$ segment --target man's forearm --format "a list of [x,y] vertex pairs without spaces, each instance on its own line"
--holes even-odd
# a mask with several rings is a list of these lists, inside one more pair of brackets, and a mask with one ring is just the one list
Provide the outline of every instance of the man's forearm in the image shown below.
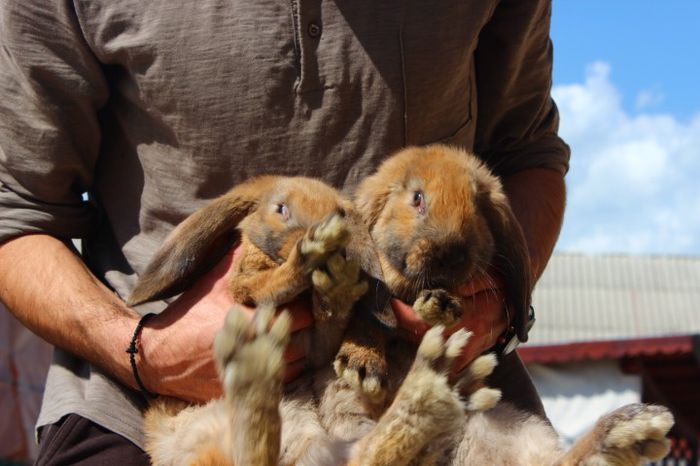
[[[73,353],[133,388],[137,388],[126,350],[139,319],[137,313],[126,306],[123,301],[94,277],[75,253],[61,241],[47,235],[28,235],[0,244],[0,298],[24,325],[48,342]],[[149,391],[202,403],[222,393],[212,353],[213,338],[221,327],[228,311],[234,303],[228,291],[228,275],[234,263],[231,253],[221,260],[212,270],[201,277],[163,312],[148,321],[142,330],[137,361],[140,376]],[[304,363],[301,348],[296,346],[285,353],[289,363],[287,376],[291,378],[299,374]],[[294,316],[294,331],[311,325],[311,314],[305,306],[289,306]]]
[[131,310],[111,291],[92,275],[77,255],[61,241],[50,236],[37,234],[18,237],[0,245],[0,298],[16,317],[28,328],[51,344],[63,348],[100,367],[119,380],[130,385],[134,385],[128,358],[125,352],[139,317]]
[[[140,317],[90,272],[80,258],[60,240],[46,235],[28,235],[8,241],[0,246],[0,297],[13,314],[28,328],[50,343],[70,352],[104,370],[107,374],[133,388],[137,388],[129,357],[126,352]],[[225,312],[231,303],[213,304],[220,296],[206,293],[212,285],[211,281],[200,284],[196,293],[178,301],[181,305],[175,306],[149,321],[142,331],[137,362],[141,379],[150,391],[196,401],[205,401],[220,393],[218,378],[212,357],[211,348],[214,334],[221,326]]]
[[503,178],[502,182],[511,204],[513,211],[523,230],[529,250],[534,282],[541,276],[552,253],[560,232],[563,219],[566,200],[566,189],[563,175],[554,170],[543,168],[536,168],[522,171]]

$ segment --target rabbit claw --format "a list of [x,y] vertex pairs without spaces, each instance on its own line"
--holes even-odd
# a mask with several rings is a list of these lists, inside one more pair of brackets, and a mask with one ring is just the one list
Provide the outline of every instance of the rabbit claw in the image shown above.
[[421,291],[413,305],[413,309],[420,315],[422,319],[432,326],[437,325],[441,325],[450,326],[458,322],[462,316],[463,308],[461,300],[444,289],[430,289]]

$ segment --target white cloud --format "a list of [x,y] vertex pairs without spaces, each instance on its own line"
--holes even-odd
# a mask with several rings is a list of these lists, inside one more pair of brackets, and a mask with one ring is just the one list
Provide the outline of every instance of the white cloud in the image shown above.
[[700,254],[700,110],[691,121],[683,122],[670,115],[648,111],[661,97],[655,90],[637,98],[638,113],[631,115],[623,109],[620,94],[610,79],[611,68],[607,63],[597,62],[588,67],[584,83],[556,86],[552,92],[561,112],[560,134],[572,147],[571,171],[568,176],[569,203],[559,249],[571,251],[592,252],[665,253]]
[[655,106],[663,102],[664,98],[663,94],[654,90],[648,89],[650,90],[644,90],[638,94],[636,100],[635,105],[637,110],[641,110],[650,108]]

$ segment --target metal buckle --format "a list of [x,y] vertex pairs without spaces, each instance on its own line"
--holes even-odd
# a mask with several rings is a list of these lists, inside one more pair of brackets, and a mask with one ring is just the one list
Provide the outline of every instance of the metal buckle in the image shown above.
[[[514,327],[510,326],[499,340],[503,340],[494,346],[494,349],[498,354],[505,355],[509,354],[517,348],[521,342],[518,338]],[[528,314],[528,320],[525,325],[528,334],[536,322],[534,307],[530,306]]]

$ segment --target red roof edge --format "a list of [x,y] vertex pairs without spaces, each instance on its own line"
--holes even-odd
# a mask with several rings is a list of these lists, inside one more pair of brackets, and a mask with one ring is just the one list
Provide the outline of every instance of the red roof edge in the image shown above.
[[693,354],[700,337],[693,335],[683,335],[681,336],[674,336],[634,339],[580,342],[564,344],[534,346],[526,345],[518,347],[518,354],[525,363],[559,363],[588,360],[615,359],[623,357],[665,355],[678,355]]

